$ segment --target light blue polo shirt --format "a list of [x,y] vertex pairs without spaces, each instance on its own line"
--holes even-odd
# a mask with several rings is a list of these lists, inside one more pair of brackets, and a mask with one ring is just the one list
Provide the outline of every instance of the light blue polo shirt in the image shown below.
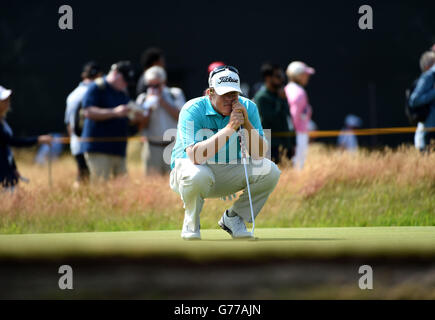
[[[206,140],[223,128],[229,123],[230,116],[225,117],[219,114],[213,107],[208,96],[203,96],[189,101],[184,105],[180,112],[177,128],[177,136],[175,145],[172,151],[171,162],[171,170],[175,165],[175,159],[184,158],[188,158],[186,148],[199,142]],[[237,133],[234,133],[230,138],[224,147],[221,148],[215,155],[214,160],[212,156],[206,163],[240,163],[241,156],[240,147],[237,137]],[[246,107],[250,122],[260,135],[264,136],[263,130],[260,119],[258,109],[255,103],[248,99],[243,97],[239,97],[239,102]]]

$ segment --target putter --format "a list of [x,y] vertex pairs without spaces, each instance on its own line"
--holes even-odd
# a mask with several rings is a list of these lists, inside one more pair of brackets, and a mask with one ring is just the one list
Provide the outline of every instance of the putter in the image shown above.
[[238,134],[240,139],[241,152],[242,156],[242,162],[244,166],[244,169],[247,186],[248,193],[250,206],[252,223],[252,227],[251,234],[254,239],[255,239],[254,235],[255,225],[255,220],[253,210],[251,195],[249,182],[247,166],[247,159],[246,144],[245,137],[243,133],[243,126],[240,126]]

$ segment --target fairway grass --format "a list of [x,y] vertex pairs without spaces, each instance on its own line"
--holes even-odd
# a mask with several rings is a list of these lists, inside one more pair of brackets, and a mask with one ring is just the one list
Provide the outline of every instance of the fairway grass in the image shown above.
[[202,241],[185,241],[180,238],[180,231],[97,232],[87,233],[64,233],[42,234],[0,235],[0,259],[5,261],[9,258],[20,259],[50,259],[115,257],[144,258],[182,259],[199,262],[218,260],[239,260],[248,261],[270,259],[305,258],[375,257],[426,257],[435,257],[435,227],[363,227],[359,228],[282,228],[270,229],[266,228],[254,230],[257,240],[234,240],[223,230],[202,230]]

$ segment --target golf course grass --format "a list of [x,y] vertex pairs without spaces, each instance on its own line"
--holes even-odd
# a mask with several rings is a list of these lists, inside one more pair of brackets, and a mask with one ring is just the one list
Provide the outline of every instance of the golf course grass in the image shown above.
[[302,258],[367,257],[435,257],[435,227],[364,227],[360,228],[293,228],[259,229],[255,230],[256,240],[234,240],[223,230],[202,230],[202,241],[185,241],[180,238],[180,231],[103,232],[79,233],[0,235],[0,259],[16,258],[20,259],[33,258],[37,259],[123,257],[151,258],[172,258],[203,262],[217,260],[236,260]]
[[[0,235],[0,299],[231,299],[435,299],[435,227],[353,227],[349,228],[260,228],[254,231],[258,240],[233,240],[225,231],[214,229],[202,230],[202,241],[185,241],[181,239],[179,230],[155,231],[64,233]],[[70,265],[74,271],[74,290],[59,290],[58,283],[60,276],[58,270],[61,265]],[[361,290],[358,282],[361,276],[358,269],[364,265],[372,266],[374,271],[374,290]]]

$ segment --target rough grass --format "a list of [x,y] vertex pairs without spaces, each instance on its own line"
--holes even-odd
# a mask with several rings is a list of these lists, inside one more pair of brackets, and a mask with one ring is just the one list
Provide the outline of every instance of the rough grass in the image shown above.
[[[411,147],[401,147],[395,150],[387,149],[380,151],[362,151],[353,155],[318,144],[311,147],[306,166],[302,172],[293,170],[287,162],[281,166],[282,174],[278,185],[255,222],[258,227],[347,227],[370,226],[435,226],[435,153],[421,155]],[[129,146],[129,177],[95,185],[82,186],[79,190],[72,187],[75,177],[75,165],[71,157],[65,156],[52,164],[53,186],[48,186],[48,168],[32,164],[33,153],[28,151],[15,153],[20,172],[31,180],[30,184],[21,184],[21,188],[13,194],[0,194],[0,233],[82,232],[89,231],[116,231],[181,229],[183,217],[183,207],[179,196],[169,189],[168,176],[144,177],[135,143]],[[219,217],[231,203],[215,199],[206,200],[201,217],[202,228],[216,228]]]

